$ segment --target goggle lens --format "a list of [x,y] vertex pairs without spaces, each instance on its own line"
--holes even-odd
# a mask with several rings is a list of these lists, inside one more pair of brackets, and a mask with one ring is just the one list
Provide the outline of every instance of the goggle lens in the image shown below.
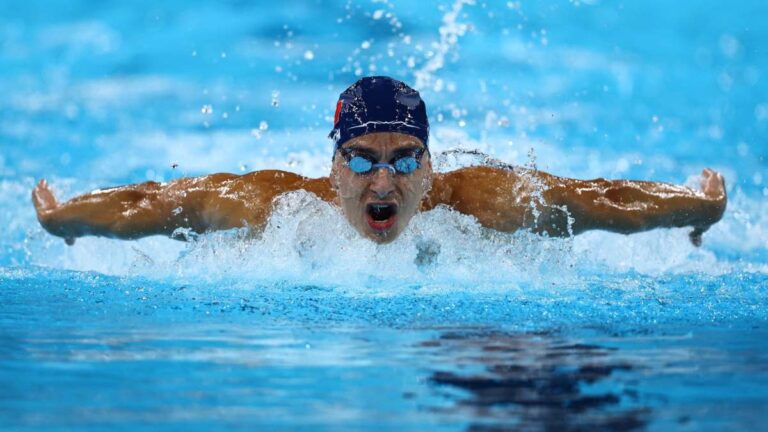
[[405,156],[395,160],[394,164],[396,171],[405,174],[409,174],[415,171],[419,166],[419,162],[415,157],[411,156]]
[[348,161],[348,165],[351,170],[357,174],[361,174],[369,172],[373,168],[373,163],[369,160],[363,157],[359,156],[354,156]]
[[356,174],[364,174],[368,173],[375,168],[385,167],[391,169],[401,174],[412,174],[419,166],[419,162],[417,158],[413,156],[402,156],[394,160],[394,164],[381,164],[375,163],[365,157],[359,156],[352,156],[347,163],[348,167]]

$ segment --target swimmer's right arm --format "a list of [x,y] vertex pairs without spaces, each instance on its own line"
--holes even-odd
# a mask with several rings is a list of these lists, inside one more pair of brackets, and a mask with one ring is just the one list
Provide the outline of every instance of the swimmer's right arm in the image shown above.
[[75,238],[91,235],[123,239],[134,239],[151,235],[171,235],[178,228],[184,227],[201,233],[209,228],[200,206],[205,203],[206,188],[194,188],[194,179],[181,179],[167,184],[149,182],[98,190],[76,197],[64,203],[58,203],[45,180],[41,180],[33,191],[32,198],[39,222],[49,233],[64,238],[68,244],[73,244]]
[[73,244],[75,238],[89,235],[123,239],[133,239],[153,235],[172,236],[177,229],[182,228],[198,233],[249,226],[258,227],[264,224],[271,211],[272,199],[279,194],[302,187],[313,191],[320,196],[327,195],[330,191],[323,179],[309,180],[294,174],[278,171],[260,171],[241,176],[230,174],[217,174],[193,178],[183,178],[167,183],[149,182],[94,191],[74,198],[64,203],[58,203],[45,180],[41,180],[31,194],[39,222],[49,233],[64,238],[68,244]]

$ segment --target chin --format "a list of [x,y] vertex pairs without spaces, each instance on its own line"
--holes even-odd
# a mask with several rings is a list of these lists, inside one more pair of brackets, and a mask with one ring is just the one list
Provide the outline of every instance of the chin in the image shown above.
[[366,225],[365,225],[357,229],[357,230],[362,236],[376,243],[381,244],[385,244],[389,243],[393,241],[400,235],[401,231],[397,226],[394,226],[389,229],[381,231],[382,230],[375,230]]
[[386,244],[391,242],[395,240],[399,236],[399,232],[393,232],[377,233],[367,233],[366,237],[379,244]]

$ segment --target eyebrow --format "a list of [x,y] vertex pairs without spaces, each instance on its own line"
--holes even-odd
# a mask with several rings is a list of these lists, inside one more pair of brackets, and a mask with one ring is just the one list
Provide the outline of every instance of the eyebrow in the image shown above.
[[369,155],[373,157],[377,157],[378,156],[378,152],[374,150],[369,149],[355,145],[350,146],[343,149],[346,152],[354,152],[363,153]]

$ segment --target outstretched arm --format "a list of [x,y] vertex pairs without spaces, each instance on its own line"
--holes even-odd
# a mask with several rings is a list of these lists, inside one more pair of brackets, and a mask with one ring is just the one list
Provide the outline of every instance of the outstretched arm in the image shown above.
[[247,226],[258,228],[265,222],[269,215],[273,198],[282,193],[301,188],[305,188],[322,196],[330,191],[323,179],[310,180],[294,174],[280,171],[260,171],[241,176],[230,174],[217,174],[194,178],[183,178],[167,183],[149,182],[94,191],[77,197],[64,203],[59,204],[45,181],[41,180],[31,195],[41,225],[52,234],[64,238],[68,244],[73,244],[75,238],[90,235],[127,239],[134,239],[151,235],[173,235],[178,228],[187,228],[197,233]]
[[437,176],[430,199],[433,204],[442,203],[449,205],[461,212],[474,215],[483,226],[503,231],[513,231],[523,228],[559,236],[576,234],[589,230],[598,229],[627,234],[662,227],[692,227],[691,240],[696,245],[701,244],[701,234],[721,218],[726,206],[726,196],[722,175],[707,169],[702,172],[701,192],[681,186],[653,182],[618,180],[580,180],[557,177],[540,171],[519,169],[513,170],[484,167],[472,167]]
[[554,181],[555,185],[547,193],[549,201],[566,206],[573,218],[573,232],[577,233],[593,229],[599,229],[628,234],[660,227],[692,227],[690,238],[694,245],[700,246],[702,234],[712,225],[721,219],[727,202],[724,180],[720,174],[710,169],[704,169],[701,175],[700,184],[701,190],[694,190],[687,187],[655,182],[598,179],[589,181],[571,180],[564,182]]

